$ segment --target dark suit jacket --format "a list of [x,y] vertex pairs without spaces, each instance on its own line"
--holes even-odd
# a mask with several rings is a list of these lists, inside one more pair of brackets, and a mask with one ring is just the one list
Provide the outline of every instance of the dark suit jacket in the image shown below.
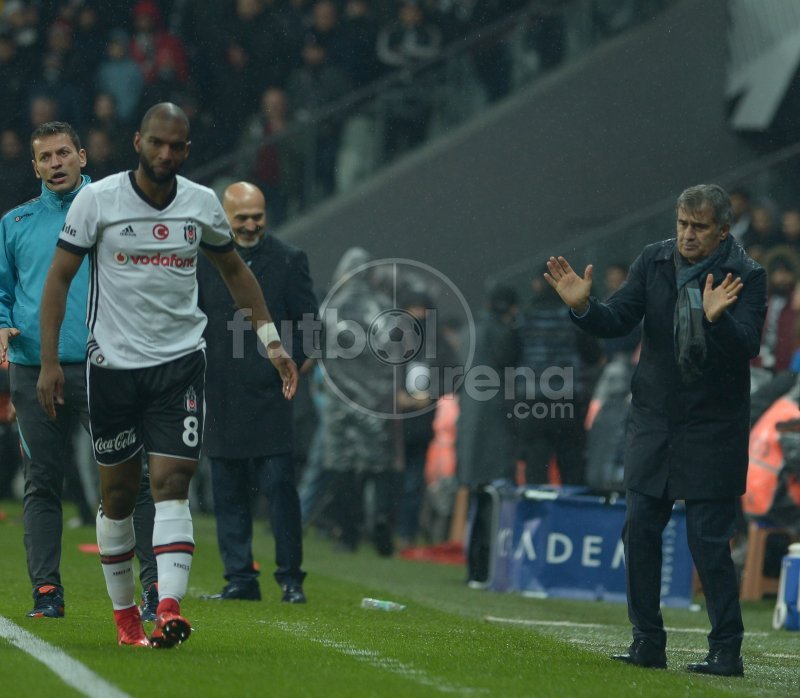
[[592,297],[587,315],[572,320],[586,331],[600,337],[626,336],[644,317],[641,357],[632,380],[632,403],[625,458],[625,487],[653,497],[667,496],[674,499],[711,499],[732,497],[744,494],[748,461],[750,391],[749,360],[759,353],[761,332],[766,310],[766,274],[734,240],[728,254],[713,270],[715,287],[729,271],[745,283],[736,303],[714,325],[704,321],[708,354],[703,377],[695,383],[684,384],[675,358],[673,317],[677,294],[673,255],[675,240],[671,239],[647,246],[634,263],[626,283],[603,304]]
[[[208,324],[204,335],[207,343],[206,412],[203,449],[208,456],[223,458],[247,458],[292,452],[292,403],[283,398],[281,378],[265,354],[253,330],[230,331],[228,324],[235,316],[237,309],[220,275],[208,260],[202,256],[198,266],[199,304],[208,317]],[[256,248],[238,249],[261,286],[273,320],[280,331],[282,322],[289,320],[295,323],[291,354],[300,365],[305,357],[296,325],[306,314],[317,315],[318,306],[313,292],[306,254],[268,234]],[[285,332],[281,332],[283,343],[287,345]]]

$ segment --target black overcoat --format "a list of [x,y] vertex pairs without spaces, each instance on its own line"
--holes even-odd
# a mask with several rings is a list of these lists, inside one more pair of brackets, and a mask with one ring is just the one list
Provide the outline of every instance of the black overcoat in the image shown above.
[[[759,353],[761,331],[766,311],[766,276],[764,270],[748,256],[737,242],[733,240],[728,253],[713,269],[715,287],[729,271],[742,279],[744,286],[736,303],[714,324],[703,320],[708,354],[700,381],[684,384],[675,357],[673,333],[677,290],[673,257],[676,241],[671,239],[647,246],[631,267],[627,282],[603,304],[592,297],[587,315],[573,319],[581,328],[599,337],[625,336],[644,318],[641,357],[632,379],[632,410],[626,438],[625,487],[656,498],[664,496],[674,499],[713,499],[740,496],[745,490],[748,458],[750,391],[749,361]],[[705,274],[700,282],[701,290],[705,283]]]
[[[291,452],[293,426],[292,403],[282,398],[282,380],[264,352],[253,330],[231,330],[227,324],[234,318],[237,309],[221,276],[207,259],[201,256],[198,268],[199,304],[209,319],[204,335],[207,343],[206,404],[203,451],[212,458],[250,458]],[[255,248],[238,248],[260,285],[274,322],[280,331],[282,321],[299,322],[306,313],[316,318],[318,307],[313,291],[306,254],[268,234]],[[302,343],[295,327],[291,354],[299,365],[304,359]]]

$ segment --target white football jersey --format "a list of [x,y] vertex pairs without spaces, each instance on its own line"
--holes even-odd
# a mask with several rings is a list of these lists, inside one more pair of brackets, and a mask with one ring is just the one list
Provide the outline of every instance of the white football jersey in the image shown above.
[[199,246],[224,251],[233,247],[232,234],[221,204],[212,190],[178,175],[175,196],[162,208],[156,207],[135,184],[132,172],[121,172],[85,186],[72,203],[60,235],[58,246],[77,254],[90,253],[91,269],[89,296],[87,302],[88,358],[95,365],[117,369],[139,368],[165,363],[205,347],[203,333],[207,320],[197,304],[196,266]]

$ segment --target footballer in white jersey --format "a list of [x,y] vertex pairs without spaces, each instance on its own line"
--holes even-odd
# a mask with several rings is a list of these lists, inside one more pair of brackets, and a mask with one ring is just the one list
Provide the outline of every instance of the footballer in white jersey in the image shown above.
[[[140,161],[136,171],[116,174],[86,188],[86,196],[76,197],[61,233],[43,291],[41,310],[41,370],[37,386],[38,399],[51,419],[63,401],[64,376],[58,361],[58,338],[69,287],[86,253],[91,254],[91,277],[87,317],[90,332],[87,367],[90,423],[95,455],[100,467],[101,506],[97,519],[97,537],[102,568],[113,609],[119,645],[170,648],[186,641],[192,625],[181,615],[180,603],[187,590],[194,546],[192,521],[188,500],[189,482],[197,466],[202,436],[205,360],[202,335],[207,319],[197,306],[196,258],[201,248],[220,272],[237,306],[252,310],[253,324],[283,382],[283,396],[290,400],[297,390],[297,368],[282,346],[257,281],[235,250],[223,209],[212,191],[177,175],[190,150],[189,120],[175,104],[163,103],[148,109],[133,142]],[[155,510],[153,548],[157,561],[159,598],[156,625],[148,639],[134,598],[132,555],[135,545],[132,516],[141,473],[141,449],[147,453]]]
[[88,360],[95,365],[110,368],[141,368],[171,361],[204,347],[203,332],[207,318],[197,306],[196,264],[199,247],[221,252],[233,249],[232,235],[221,205],[212,190],[177,175],[173,196],[162,206],[155,206],[136,183],[133,172],[121,172],[84,187],[70,209],[58,241],[58,246],[76,254],[91,252],[91,277],[87,308],[87,324],[89,328]]

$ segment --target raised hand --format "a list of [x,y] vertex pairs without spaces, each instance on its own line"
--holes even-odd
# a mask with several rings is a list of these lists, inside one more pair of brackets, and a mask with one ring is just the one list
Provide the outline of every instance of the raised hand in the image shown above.
[[571,307],[578,314],[585,312],[588,307],[592,283],[593,266],[591,264],[586,267],[583,278],[579,276],[571,267],[563,256],[550,257],[547,263],[548,273],[544,273],[544,278],[556,291],[565,303]]
[[708,321],[712,323],[716,322],[722,314],[736,302],[743,287],[743,284],[740,277],[734,278],[732,274],[728,273],[721,283],[716,288],[712,288],[713,284],[713,276],[710,272],[707,276],[705,286],[703,293],[703,307],[705,315]]

